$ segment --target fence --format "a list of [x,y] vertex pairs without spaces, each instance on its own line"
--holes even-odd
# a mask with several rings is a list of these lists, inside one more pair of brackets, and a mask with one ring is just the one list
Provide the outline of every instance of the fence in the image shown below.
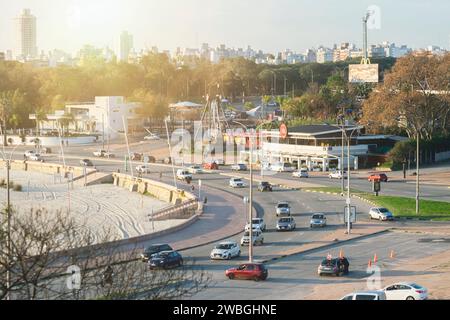
[[185,202],[179,205],[172,207],[164,209],[159,210],[148,215],[150,221],[156,221],[170,219],[187,219],[193,216],[196,212],[199,206],[199,202],[195,199],[190,200]]

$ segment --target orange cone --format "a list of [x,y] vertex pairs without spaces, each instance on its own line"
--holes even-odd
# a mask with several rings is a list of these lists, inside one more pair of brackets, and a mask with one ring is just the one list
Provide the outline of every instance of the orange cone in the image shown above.
[[375,252],[374,259],[374,263],[375,265],[378,261],[378,258],[376,253]]
[[344,256],[343,251],[341,248],[339,255],[340,258],[342,259]]
[[373,260],[369,259],[368,265],[369,269],[372,265],[372,261]]
[[394,250],[391,250],[390,257],[392,260],[393,258],[394,260],[395,256]]

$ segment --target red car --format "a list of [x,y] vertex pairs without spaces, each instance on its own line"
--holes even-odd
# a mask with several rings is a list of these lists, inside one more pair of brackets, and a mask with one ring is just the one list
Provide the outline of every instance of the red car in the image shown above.
[[382,173],[378,173],[376,174],[371,174],[368,179],[368,181],[372,181],[371,182],[375,181],[388,182],[388,178],[386,174]]
[[237,279],[253,280],[256,281],[262,280],[266,280],[268,276],[268,271],[263,264],[247,263],[249,264],[243,264],[236,268],[233,268],[226,270],[225,274],[230,280]]
[[203,164],[203,168],[207,170],[218,170],[219,168],[218,164],[215,162],[211,162],[213,163],[207,163]]

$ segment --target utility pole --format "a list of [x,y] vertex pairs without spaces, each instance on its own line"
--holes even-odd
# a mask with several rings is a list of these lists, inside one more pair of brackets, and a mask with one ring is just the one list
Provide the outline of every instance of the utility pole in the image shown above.
[[[350,149],[351,137],[352,136],[348,137],[348,152],[347,157],[348,157],[347,161],[348,165],[347,171],[348,175],[347,184],[347,199],[348,213],[347,228],[347,234],[350,235],[351,231],[350,225],[351,225],[350,219],[351,217],[351,207],[350,188],[350,180],[351,176],[350,169]],[[344,182],[344,176],[342,172],[342,179]]]
[[249,133],[251,133],[249,137],[250,147],[250,162],[249,160],[250,168],[250,176],[249,197],[249,226],[250,224],[249,233],[250,238],[249,245],[249,263],[253,263],[253,226],[252,222],[253,214],[252,208],[253,209],[252,203],[253,205],[253,165],[253,149],[252,132]]
[[419,204],[420,198],[419,200],[420,194],[419,184],[420,182],[420,171],[419,173],[420,167],[420,136],[419,132],[417,132],[416,153],[416,164],[417,168],[416,169],[417,173],[416,178],[416,215],[419,215],[420,213],[420,202]]
[[10,192],[10,160],[6,160],[7,178],[7,206],[6,210],[7,216],[7,259],[6,282],[6,287],[7,293],[6,300],[10,300],[11,277],[10,269],[11,247],[11,215]]

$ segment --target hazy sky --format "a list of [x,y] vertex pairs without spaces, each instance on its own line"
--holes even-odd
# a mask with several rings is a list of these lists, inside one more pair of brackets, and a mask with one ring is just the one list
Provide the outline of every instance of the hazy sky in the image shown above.
[[287,48],[299,51],[322,44],[328,46],[342,42],[352,42],[360,46],[362,42],[361,19],[369,6],[375,5],[381,9],[373,25],[380,28],[370,30],[369,43],[379,43],[385,40],[398,44],[407,44],[415,48],[423,47],[432,44],[450,48],[450,0],[444,0],[178,0],[0,0],[0,50],[14,49],[14,18],[25,8],[29,8],[38,19],[38,48],[46,51],[57,48],[73,53],[84,44],[93,44],[101,47],[108,46],[117,51],[121,31],[127,30],[134,35],[135,47],[139,49],[155,45],[162,49],[174,50],[177,46],[184,47],[199,47],[204,41],[215,47],[222,43],[232,47],[245,47],[250,44],[253,48],[273,52],[277,52]]

